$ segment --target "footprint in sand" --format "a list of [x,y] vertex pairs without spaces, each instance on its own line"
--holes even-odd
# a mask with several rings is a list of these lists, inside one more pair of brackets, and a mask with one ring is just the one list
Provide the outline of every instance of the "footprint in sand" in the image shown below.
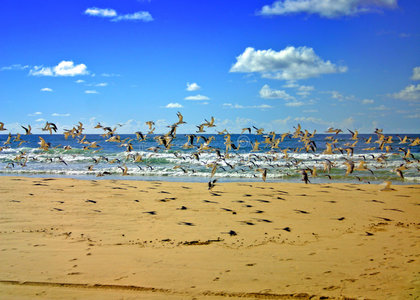
[[178,198],[172,197],[168,197],[166,198],[161,199],[158,201],[163,202],[167,202],[172,200],[176,200]]
[[190,222],[179,222],[178,225],[194,226],[195,226],[195,224]]
[[404,211],[399,209],[393,208],[384,208],[384,210],[388,210],[393,211],[404,213]]
[[255,225],[255,224],[249,221],[238,221],[241,223],[245,225],[252,225],[250,226],[254,225]]
[[259,202],[266,203],[270,203],[270,201],[268,200],[258,199],[254,200]]
[[218,202],[214,201],[207,200],[203,200],[203,202],[207,203],[218,204]]
[[218,193],[211,192],[211,196],[217,196],[218,197],[222,195],[220,194],[216,194]]
[[381,203],[386,203],[384,202],[379,200],[373,199],[374,200],[369,200],[370,202]]
[[230,212],[233,214],[236,214],[236,212],[231,209],[225,208],[219,208],[225,211]]
[[385,217],[375,217],[381,219],[385,221],[388,221],[389,222],[393,220]]
[[255,218],[255,220],[257,220],[259,222],[272,223],[273,221],[266,219],[259,219]]
[[322,288],[325,290],[330,291],[332,291],[340,288],[337,286],[332,286],[334,285],[327,287]]

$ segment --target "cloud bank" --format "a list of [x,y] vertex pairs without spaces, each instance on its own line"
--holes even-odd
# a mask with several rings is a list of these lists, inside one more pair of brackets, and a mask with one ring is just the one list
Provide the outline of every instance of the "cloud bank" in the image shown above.
[[106,18],[110,18],[110,20],[114,22],[123,21],[140,21],[149,22],[154,20],[152,16],[149,12],[145,11],[141,11],[135,12],[131,14],[123,14],[121,15],[116,12],[116,10],[108,8],[102,9],[104,8],[90,7],[92,8],[87,8],[84,13],[84,14],[92,16]]
[[354,16],[363,13],[376,12],[381,11],[382,8],[389,8],[391,9],[397,7],[397,0],[277,0],[273,4],[264,6],[257,14],[270,16],[275,15],[286,15],[303,13],[312,14],[317,14],[322,17],[329,18],[336,18],[344,16]]
[[82,64],[74,65],[74,61],[67,61],[63,60],[57,65],[53,67],[34,66],[29,72],[29,75],[34,76],[57,76],[55,77],[64,76],[71,76],[71,77],[79,75],[85,75],[89,74],[86,64]]
[[338,73],[346,72],[348,67],[342,66],[338,66],[328,61],[323,60],[316,54],[312,48],[306,47],[297,47],[289,46],[282,50],[276,51],[271,49],[265,50],[256,50],[251,47],[246,48],[243,53],[236,57],[236,63],[231,67],[230,72],[251,73],[258,72],[265,78],[284,80],[293,80],[304,79],[313,77],[317,77],[323,74]]

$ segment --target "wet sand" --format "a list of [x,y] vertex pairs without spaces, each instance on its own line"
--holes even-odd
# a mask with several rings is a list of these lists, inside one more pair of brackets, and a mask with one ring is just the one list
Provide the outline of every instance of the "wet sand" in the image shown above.
[[286,299],[299,297],[303,299],[355,298],[384,299],[414,299],[420,295],[420,185],[392,185],[392,191],[380,191],[381,185],[335,183],[321,184],[281,183],[217,183],[210,193],[206,183],[106,180],[85,180],[54,178],[0,177],[0,298],[11,299],[67,299],[72,298],[95,299],[222,299],[230,297]]

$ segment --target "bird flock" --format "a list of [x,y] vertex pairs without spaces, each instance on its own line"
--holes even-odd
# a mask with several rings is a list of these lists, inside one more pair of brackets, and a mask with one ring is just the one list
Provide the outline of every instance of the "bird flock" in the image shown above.
[[[312,178],[322,176],[333,180],[332,168],[340,168],[345,170],[344,176],[351,176],[360,181],[369,182],[361,178],[360,174],[366,173],[373,177],[378,170],[386,168],[389,160],[399,158],[401,163],[391,169],[395,177],[403,180],[405,171],[411,169],[419,173],[419,161],[410,150],[420,145],[420,137],[385,135],[382,129],[377,129],[368,138],[360,137],[358,131],[346,129],[352,137],[342,146],[340,135],[343,131],[338,128],[327,128],[322,148],[315,141],[316,130],[312,132],[301,128],[300,123],[291,131],[283,133],[265,132],[263,128],[251,127],[243,128],[241,133],[246,139],[234,142],[228,130],[216,131],[216,135],[223,135],[224,147],[214,147],[215,135],[203,135],[208,129],[216,127],[214,116],[199,124],[195,133],[181,135],[187,140],[180,147],[174,144],[178,128],[185,123],[182,113],[177,112],[178,121],[168,126],[169,130],[166,134],[155,134],[155,121],[145,121],[148,131],[134,131],[135,138],[131,136],[123,139],[117,131],[123,125],[119,124],[112,128],[98,123],[94,128],[102,133],[103,141],[90,141],[84,131],[83,123],[79,122],[70,129],[62,129],[65,141],[71,139],[80,144],[80,148],[97,156],[92,156],[92,162],[85,167],[92,173],[99,162],[116,165],[122,176],[129,175],[128,161],[134,164],[140,169],[145,168],[154,169],[153,165],[146,163],[147,159],[159,152],[169,152],[182,161],[193,162],[208,169],[208,189],[212,190],[216,183],[215,175],[219,170],[240,172],[254,171],[254,176],[266,181],[268,174],[277,172],[280,166],[285,166],[295,174],[300,174],[303,183],[310,183]],[[22,126],[24,133],[8,134],[7,139],[0,146],[0,152],[11,147],[19,148],[26,142],[23,136],[33,134],[31,125]],[[100,153],[103,149],[99,143],[113,143],[125,149],[125,162],[116,158],[110,159]],[[23,151],[19,151],[15,158],[6,164],[5,168],[26,167],[28,162],[38,159]],[[39,152],[49,153],[54,149],[61,148],[66,152],[73,148],[69,145],[52,146],[48,139],[38,136]],[[308,153],[317,158],[318,164],[300,159],[293,157],[292,153]],[[135,152],[133,143],[141,143],[155,141],[155,145],[147,148],[145,152]],[[47,121],[41,129],[50,134],[59,134],[56,124]],[[180,170],[185,174],[194,173],[195,169],[179,163],[173,166],[173,170]],[[54,160],[67,166],[69,164],[60,156],[47,159],[51,162]],[[286,141],[295,141],[299,146],[294,148],[284,147]],[[97,171],[96,176],[112,175],[110,171]],[[240,154],[245,142],[250,149],[246,154]],[[0,122],[0,131],[7,131],[4,123]],[[355,154],[356,144],[361,150],[359,154]],[[208,154],[206,161],[202,159],[203,152]],[[236,157],[240,157],[234,165],[231,159]],[[318,152],[318,148],[326,150]],[[253,141],[248,137],[254,137]]]

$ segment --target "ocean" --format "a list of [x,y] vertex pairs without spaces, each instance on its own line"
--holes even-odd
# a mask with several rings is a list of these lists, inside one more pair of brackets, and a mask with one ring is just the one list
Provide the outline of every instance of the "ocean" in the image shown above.
[[[266,170],[266,180],[273,182],[301,182],[302,170],[307,170],[310,183],[340,182],[379,183],[387,180],[397,183],[420,183],[420,145],[409,146],[410,142],[401,144],[398,135],[402,138],[407,134],[385,134],[386,138],[392,137],[381,151],[378,143],[374,143],[378,138],[376,134],[359,134],[357,144],[350,134],[315,134],[311,139],[313,148],[307,152],[302,141],[288,136],[273,149],[271,144],[264,143],[266,136],[253,134],[231,134],[231,141],[233,145],[226,156],[225,134],[203,134],[195,133],[196,137],[201,136],[199,142],[195,139],[192,148],[187,149],[183,146],[188,140],[187,134],[177,134],[169,150],[156,142],[157,134],[147,135],[146,140],[140,142],[135,135],[120,134],[123,143],[106,142],[107,138],[97,134],[87,134],[74,138],[70,137],[66,140],[63,134],[21,135],[23,142],[13,141],[16,135],[12,135],[10,144],[4,144],[8,138],[7,134],[0,135],[0,175],[51,177],[67,177],[87,179],[123,179],[146,180],[189,181],[205,182],[215,179],[226,182],[233,181],[262,181],[262,173]],[[327,143],[331,143],[330,136],[334,139],[335,149],[353,148],[353,152],[342,150],[335,150],[333,154],[324,154]],[[198,152],[197,148],[212,136],[215,138],[209,144],[209,149]],[[50,144],[48,151],[39,148],[40,137]],[[354,164],[355,170],[346,176],[347,167],[350,161]],[[82,149],[95,140],[100,148]],[[408,134],[410,141],[420,138],[420,134]],[[395,171],[402,166],[403,178]],[[364,161],[364,167],[357,171],[360,161]],[[258,149],[253,149],[255,142],[260,143]],[[324,171],[327,162],[331,168]],[[316,174],[311,175],[315,166]],[[80,142],[85,135],[84,144]],[[370,137],[372,142],[366,144]],[[131,143],[132,149],[126,147]]]

